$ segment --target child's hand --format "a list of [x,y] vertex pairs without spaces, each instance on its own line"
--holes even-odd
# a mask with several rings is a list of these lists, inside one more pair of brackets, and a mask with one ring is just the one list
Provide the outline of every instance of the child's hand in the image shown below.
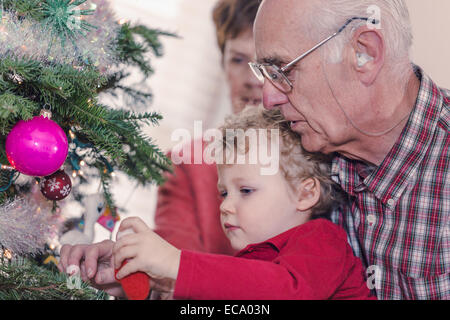
[[116,275],[117,279],[121,279],[132,273],[139,271],[145,272],[154,280],[167,278],[176,280],[180,261],[181,251],[170,244],[155,233],[139,218],[135,217],[126,219],[120,224],[119,233],[130,228],[136,233],[125,235],[114,244],[113,253],[114,265],[116,269],[120,268],[124,260],[128,259],[128,263],[122,267]]

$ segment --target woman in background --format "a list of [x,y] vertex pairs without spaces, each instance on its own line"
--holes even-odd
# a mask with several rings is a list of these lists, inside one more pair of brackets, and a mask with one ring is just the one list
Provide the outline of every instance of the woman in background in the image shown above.
[[[155,215],[155,232],[177,248],[210,253],[233,254],[233,250],[220,225],[220,198],[217,189],[217,170],[215,165],[204,164],[182,164],[174,166],[172,174],[166,174],[167,182],[159,188],[157,204]],[[230,91],[230,95],[233,113],[238,113],[247,105],[257,105],[261,103],[262,95],[262,85],[254,76],[248,66],[248,62],[254,61],[256,56],[253,35],[253,24],[259,5],[260,0],[220,0],[213,10],[213,19],[215,24],[218,44],[222,54],[222,63]]]

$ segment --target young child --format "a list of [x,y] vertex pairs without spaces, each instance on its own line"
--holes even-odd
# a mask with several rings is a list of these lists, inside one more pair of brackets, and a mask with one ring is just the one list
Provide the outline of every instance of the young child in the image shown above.
[[[354,256],[345,232],[325,218],[335,200],[333,196],[333,183],[328,176],[328,165],[302,150],[299,136],[291,130],[278,111],[268,111],[253,107],[245,109],[240,115],[230,117],[222,128],[224,135],[227,129],[263,129],[267,131],[274,129],[279,131],[279,169],[272,175],[261,175],[263,166],[260,162],[252,163],[249,158],[250,146],[231,146],[236,156],[244,154],[247,161],[243,164],[218,164],[218,186],[223,201],[220,209],[222,227],[233,248],[240,251],[233,257],[179,250],[168,243],[153,232],[138,218],[125,219],[119,228],[119,232],[132,227],[135,233],[123,236],[116,243],[113,251],[115,268],[120,268],[124,259],[128,261],[115,276],[120,279],[131,273],[139,271],[147,273],[152,279],[152,284],[169,287],[175,299],[253,300],[262,299],[373,299],[364,279],[364,272],[361,262]],[[258,138],[258,147],[264,147],[262,138]]]

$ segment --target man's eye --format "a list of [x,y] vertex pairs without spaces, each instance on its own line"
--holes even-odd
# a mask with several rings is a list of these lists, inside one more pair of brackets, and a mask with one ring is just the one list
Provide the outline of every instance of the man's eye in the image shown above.
[[273,73],[270,74],[270,78],[275,81],[279,78],[279,77],[278,73],[273,72]]

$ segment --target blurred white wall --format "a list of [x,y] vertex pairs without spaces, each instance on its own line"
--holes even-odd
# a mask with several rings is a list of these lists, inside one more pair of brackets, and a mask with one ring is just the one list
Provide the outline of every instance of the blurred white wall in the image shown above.
[[408,5],[411,17],[414,37],[414,45],[412,51],[412,60],[422,67],[440,87],[450,88],[450,26],[449,22],[450,0],[406,0]]
[[217,125],[217,110],[231,110],[222,105],[225,100],[224,83],[220,63],[220,54],[216,45],[215,34],[211,14],[215,1],[208,0],[112,0],[118,17],[144,24],[148,26],[177,34],[180,38],[161,38],[164,44],[165,52],[163,58],[152,60],[157,73],[147,81],[155,95],[151,108],[161,113],[165,118],[157,128],[149,128],[147,133],[158,140],[161,147],[166,150],[172,147],[176,142],[171,141],[170,136],[174,129],[179,128],[193,129],[194,120],[204,120],[204,126],[210,127]]
[[[227,100],[228,95],[220,65],[220,54],[217,48],[211,12],[216,0],[110,0],[117,14],[117,18],[142,23],[148,26],[176,33],[180,39],[162,38],[165,48],[165,55],[159,59],[152,59],[156,74],[148,80],[154,94],[154,102],[148,109],[159,111],[165,118],[158,127],[146,129],[146,133],[155,139],[159,146],[164,150],[169,150],[176,142],[170,140],[172,132],[178,128],[185,128],[192,132],[194,120],[203,120],[204,129],[217,126],[231,110]],[[450,88],[450,43],[449,39],[450,29],[447,18],[450,7],[450,0],[406,0],[410,10],[415,40],[412,52],[413,61],[420,65],[439,85]],[[119,175],[113,189],[118,205],[126,207],[128,212],[120,214],[122,218],[133,215],[139,216],[151,226],[153,226],[153,214],[155,205],[156,187],[136,188],[124,177]],[[109,233],[97,224],[96,229],[96,241],[109,237]]]

